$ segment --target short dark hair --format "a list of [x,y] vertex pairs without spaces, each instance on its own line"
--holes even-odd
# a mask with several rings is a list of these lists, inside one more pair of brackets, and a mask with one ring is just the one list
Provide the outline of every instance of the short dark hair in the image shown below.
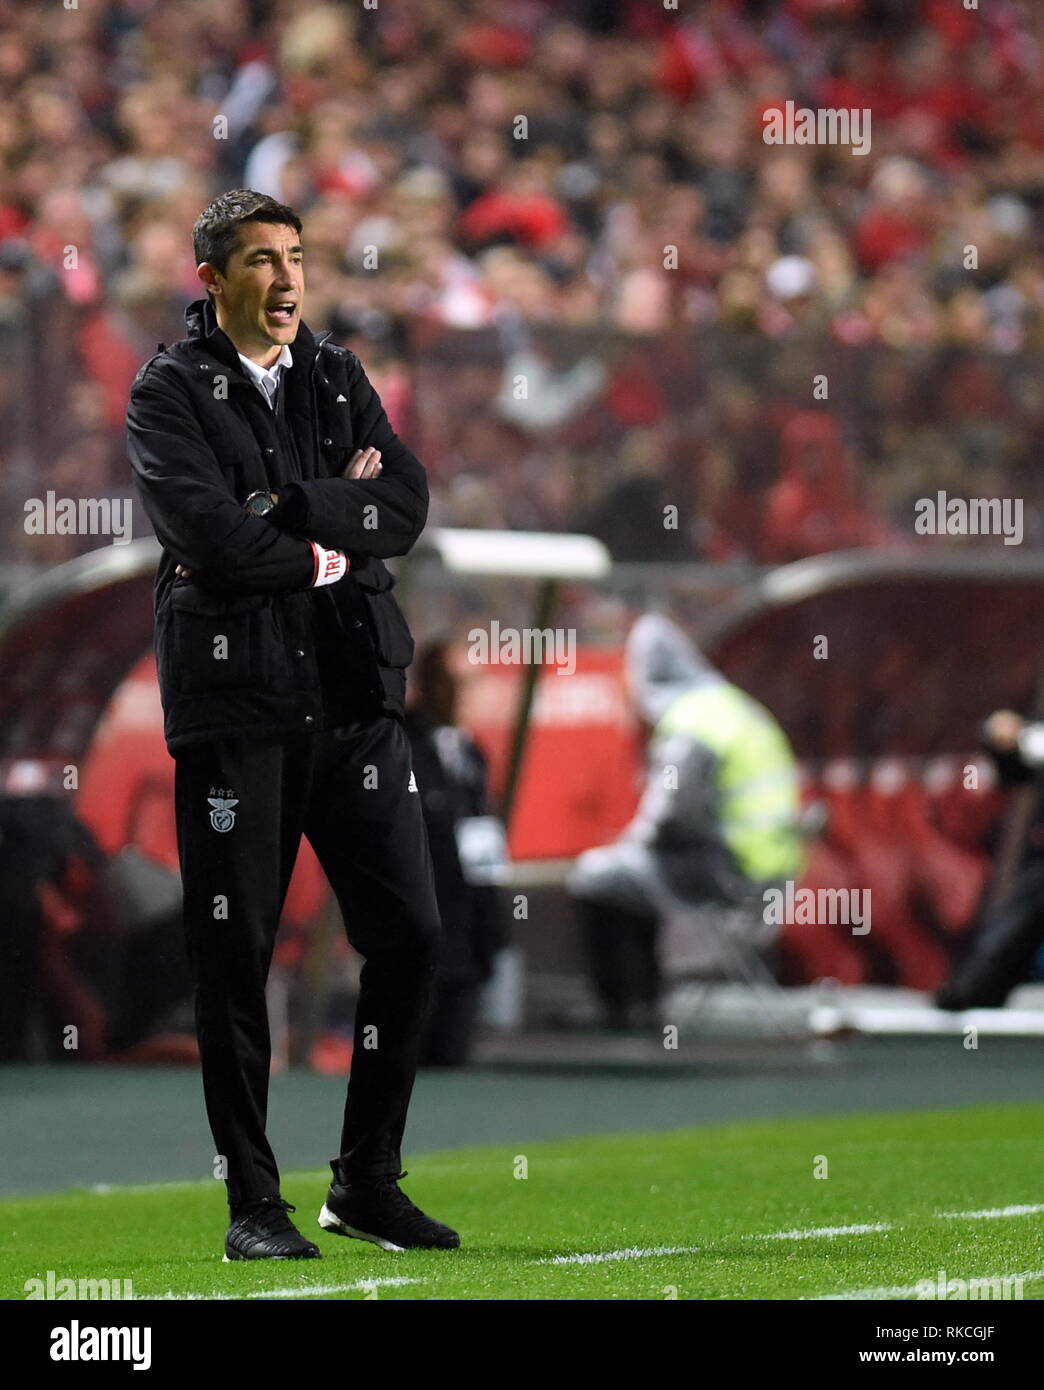
[[224,193],[210,203],[200,215],[193,228],[193,247],[197,265],[206,261],[223,275],[226,271],[229,258],[238,245],[238,226],[248,222],[260,222],[292,226],[300,235],[303,223],[293,209],[264,194],[244,189],[233,189]]

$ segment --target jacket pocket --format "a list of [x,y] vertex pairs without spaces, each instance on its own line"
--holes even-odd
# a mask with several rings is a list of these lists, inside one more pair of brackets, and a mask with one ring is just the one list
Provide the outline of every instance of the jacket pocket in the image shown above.
[[320,455],[326,476],[341,476],[354,450],[354,436],[349,405],[345,403],[331,403],[318,421],[318,438]]
[[169,647],[172,660],[168,675],[179,694],[194,695],[245,688],[270,680],[272,632],[270,622],[264,621],[271,601],[264,595],[244,595],[231,598],[210,595],[191,585],[176,585],[171,593]]
[[385,666],[404,670],[413,660],[415,644],[406,619],[393,595],[389,592],[364,591],[364,602],[370,621],[371,633],[378,658]]

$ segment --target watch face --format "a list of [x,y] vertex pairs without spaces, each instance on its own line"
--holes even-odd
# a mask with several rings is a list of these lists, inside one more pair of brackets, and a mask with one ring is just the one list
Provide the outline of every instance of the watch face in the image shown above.
[[270,492],[259,490],[250,494],[244,504],[245,509],[252,515],[262,517],[272,510],[275,504]]

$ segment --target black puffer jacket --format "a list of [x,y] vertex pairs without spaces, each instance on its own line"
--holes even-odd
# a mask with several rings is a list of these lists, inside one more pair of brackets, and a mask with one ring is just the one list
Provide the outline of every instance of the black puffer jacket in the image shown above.
[[[156,653],[169,750],[231,732],[268,737],[320,728],[324,708],[314,642],[316,603],[328,606],[324,618],[343,631],[357,681],[379,711],[403,714],[406,670],[415,646],[406,621],[390,591],[395,581],[381,559],[409,552],[425,525],[429,496],[423,467],[393,431],[357,356],[312,334],[302,321],[291,349],[294,364],[281,373],[286,415],[280,423],[244,370],[208,299],[196,301],[185,312],[190,334],[144,364],[132,385],[127,418],[129,458],[145,510],[164,549],[156,579]],[[311,590],[314,567],[313,541],[348,554],[351,572],[335,584]],[[359,480],[340,477],[354,450],[371,446],[381,450],[382,474],[376,479]],[[265,519],[245,514],[242,502],[257,489],[278,491],[281,505]],[[194,571],[190,581],[175,577],[178,563]]]

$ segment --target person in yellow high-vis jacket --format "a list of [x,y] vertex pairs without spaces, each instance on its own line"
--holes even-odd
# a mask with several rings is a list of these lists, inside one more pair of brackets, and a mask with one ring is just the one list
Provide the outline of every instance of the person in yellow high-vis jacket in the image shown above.
[[609,1028],[655,1026],[662,979],[655,946],[663,918],[676,909],[719,906],[722,910],[749,909],[741,918],[750,924],[746,948],[769,956],[777,929],[765,923],[760,907],[766,889],[799,876],[805,855],[799,827],[800,806],[796,762],[786,736],[766,709],[723,677],[674,623],[659,614],[646,614],[635,623],[627,640],[625,671],[630,692],[650,733],[645,789],[636,815],[614,843],[581,853],[566,882],[576,902],[590,976]]

